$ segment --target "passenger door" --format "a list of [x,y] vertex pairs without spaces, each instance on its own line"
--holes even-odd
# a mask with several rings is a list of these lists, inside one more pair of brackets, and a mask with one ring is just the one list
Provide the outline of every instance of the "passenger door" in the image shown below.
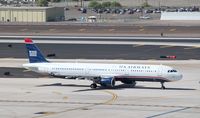
[[162,76],[162,72],[163,70],[162,66],[159,66],[157,72],[159,77],[160,76],[161,77]]

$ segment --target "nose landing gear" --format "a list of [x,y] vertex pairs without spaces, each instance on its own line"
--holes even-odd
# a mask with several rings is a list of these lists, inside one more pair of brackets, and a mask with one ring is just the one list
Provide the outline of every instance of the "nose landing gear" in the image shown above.
[[95,83],[93,83],[89,86],[93,89],[97,88],[97,84]]
[[161,89],[166,89],[164,85],[164,82],[161,82]]

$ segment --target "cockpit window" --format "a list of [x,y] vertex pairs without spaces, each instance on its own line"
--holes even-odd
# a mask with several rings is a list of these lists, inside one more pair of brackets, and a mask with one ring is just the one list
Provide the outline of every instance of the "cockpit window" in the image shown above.
[[172,70],[175,72],[177,72],[177,70]]
[[177,72],[177,70],[168,70],[168,73]]

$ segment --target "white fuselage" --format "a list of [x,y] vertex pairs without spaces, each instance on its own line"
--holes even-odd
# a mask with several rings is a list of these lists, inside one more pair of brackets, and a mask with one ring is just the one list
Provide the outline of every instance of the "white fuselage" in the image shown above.
[[171,67],[162,65],[154,65],[134,64],[110,64],[90,63],[29,63],[27,64],[23,64],[23,66],[27,69],[37,72],[42,73],[46,73],[57,76],[64,76],[68,77],[72,76],[81,77],[113,77],[117,79],[117,80],[126,79],[132,79],[136,81],[162,81],[167,82],[180,80],[183,76]]

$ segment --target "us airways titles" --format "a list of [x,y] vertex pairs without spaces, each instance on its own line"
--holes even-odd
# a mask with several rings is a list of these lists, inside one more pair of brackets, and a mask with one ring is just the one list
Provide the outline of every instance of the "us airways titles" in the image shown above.
[[150,69],[150,66],[139,66],[125,65],[120,65],[119,68],[126,69]]

